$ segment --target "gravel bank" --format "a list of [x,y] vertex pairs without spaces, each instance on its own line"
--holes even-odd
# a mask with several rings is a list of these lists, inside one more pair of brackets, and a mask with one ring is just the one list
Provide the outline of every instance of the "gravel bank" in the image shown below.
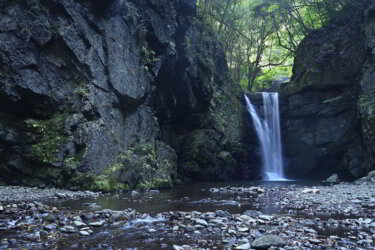
[[50,188],[52,189],[45,189],[25,187],[15,186],[0,186],[0,202],[6,203],[11,202],[18,202],[25,201],[23,202],[32,201],[38,201],[50,199],[72,199],[87,198],[98,197],[99,193],[88,191],[72,191]]

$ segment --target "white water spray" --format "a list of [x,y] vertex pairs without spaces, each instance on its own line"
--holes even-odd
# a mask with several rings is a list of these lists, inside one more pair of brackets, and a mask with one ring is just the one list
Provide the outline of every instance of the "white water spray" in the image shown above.
[[248,110],[251,115],[261,146],[261,155],[264,173],[264,179],[270,181],[281,181],[286,180],[284,176],[283,169],[280,126],[279,107],[278,93],[272,93],[262,92],[263,102],[263,118],[259,116],[249,98],[245,94],[245,98]]

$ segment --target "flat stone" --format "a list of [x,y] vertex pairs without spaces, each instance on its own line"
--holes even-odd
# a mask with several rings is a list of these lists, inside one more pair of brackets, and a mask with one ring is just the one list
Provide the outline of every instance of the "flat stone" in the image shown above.
[[99,227],[103,226],[106,222],[105,220],[101,220],[99,221],[90,223],[87,225],[94,227]]
[[79,235],[84,236],[90,236],[90,233],[86,231],[79,231]]
[[318,189],[316,189],[312,188],[314,189],[307,188],[305,189],[304,189],[300,192],[303,193],[318,194],[320,194],[320,190]]
[[309,241],[310,243],[315,244],[320,244],[321,242],[321,241],[315,238],[310,238]]
[[76,229],[74,227],[70,226],[65,226],[61,228],[60,227],[60,231],[64,233],[75,233],[76,231]]
[[230,213],[225,211],[219,210],[218,210],[215,212],[216,216],[221,217],[229,217],[230,215]]
[[192,249],[191,246],[187,245],[180,246],[176,245],[173,245],[173,250],[185,250]]
[[55,192],[55,196],[61,199],[67,198],[67,195],[63,193],[57,192]]
[[80,216],[76,216],[71,219],[74,221],[82,221],[82,220]]
[[340,182],[339,178],[337,174],[335,174],[331,175],[328,179],[327,177],[326,182],[333,183],[338,183]]
[[58,226],[57,224],[47,224],[49,225],[45,225],[44,228],[45,230],[50,231],[57,230]]
[[48,214],[48,215],[44,217],[44,220],[48,222],[55,222],[56,220],[56,216],[52,214]]
[[78,220],[74,221],[73,220],[73,225],[76,227],[81,227],[79,228],[83,227],[86,227],[87,225],[81,221],[76,221]]
[[40,238],[45,239],[48,237],[48,233],[46,231],[42,230],[39,232]]
[[270,221],[275,217],[271,216],[265,215],[260,215],[257,217],[263,220]]
[[207,221],[206,221],[202,219],[195,219],[195,223],[205,226],[209,226],[208,225]]
[[249,228],[245,227],[241,228],[239,228],[238,231],[241,232],[245,232],[249,231]]
[[251,247],[255,249],[267,249],[271,247],[282,247],[286,245],[285,241],[281,238],[277,236],[273,235],[265,235],[255,240],[251,243]]
[[252,248],[251,247],[250,243],[248,243],[235,247],[235,249],[239,249],[244,250]]
[[244,222],[246,222],[253,223],[257,221],[253,218],[247,215],[242,215],[239,217],[237,218]]

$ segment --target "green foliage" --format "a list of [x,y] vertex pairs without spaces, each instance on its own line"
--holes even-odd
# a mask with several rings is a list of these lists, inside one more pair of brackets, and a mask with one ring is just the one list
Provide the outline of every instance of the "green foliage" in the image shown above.
[[60,151],[63,145],[67,142],[68,138],[63,134],[63,130],[65,122],[67,115],[66,113],[60,113],[55,115],[55,116],[48,120],[42,120],[28,119],[24,121],[26,125],[33,133],[37,135],[37,142],[32,145],[32,153],[34,157],[44,163],[52,164],[58,160],[57,155]]
[[82,97],[86,96],[89,92],[88,88],[85,86],[81,86],[77,87],[74,91],[74,93],[80,96],[81,97]]
[[[116,162],[112,164],[104,171],[103,176],[106,176],[106,179],[113,183],[119,184],[125,181],[130,188],[142,189],[171,187],[171,183],[169,179],[164,179],[156,176],[158,170],[162,168],[169,168],[171,164],[166,160],[161,161],[163,162],[158,162],[156,154],[154,147],[150,144],[147,143],[133,148],[129,148],[120,154],[119,155]],[[121,178],[128,173],[133,173],[136,177],[136,179],[132,181]]]
[[345,17],[368,1],[340,0],[236,0],[229,1],[224,0],[198,0],[198,16],[212,27],[225,49],[230,72],[232,79],[248,90],[260,90],[267,87],[272,80],[279,76],[291,77],[292,60],[295,55],[298,46],[302,39],[313,30],[319,28],[329,22]]

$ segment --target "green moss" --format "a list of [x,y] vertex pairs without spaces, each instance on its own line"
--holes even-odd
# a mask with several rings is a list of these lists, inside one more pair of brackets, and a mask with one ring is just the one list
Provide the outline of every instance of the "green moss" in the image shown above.
[[124,191],[129,190],[129,186],[126,184],[117,182],[116,180],[105,175],[99,175],[84,173],[76,173],[74,177],[70,180],[70,185],[79,187],[82,189],[87,190],[98,191],[109,192],[122,190]]
[[74,90],[74,93],[80,96],[81,97],[82,97],[86,96],[89,92],[88,88],[83,85],[82,85],[78,87]]
[[156,178],[149,181],[145,181],[136,185],[135,189],[143,190],[154,189],[165,189],[170,188],[173,186],[170,180],[168,179]]
[[68,142],[68,137],[63,134],[64,125],[67,117],[67,113],[59,113],[54,116],[48,120],[42,120],[28,119],[24,121],[26,127],[30,129],[33,133],[37,135],[37,142],[32,145],[32,153],[35,158],[44,163],[48,163],[52,164],[58,160],[56,156],[59,151],[61,150],[63,145]]

